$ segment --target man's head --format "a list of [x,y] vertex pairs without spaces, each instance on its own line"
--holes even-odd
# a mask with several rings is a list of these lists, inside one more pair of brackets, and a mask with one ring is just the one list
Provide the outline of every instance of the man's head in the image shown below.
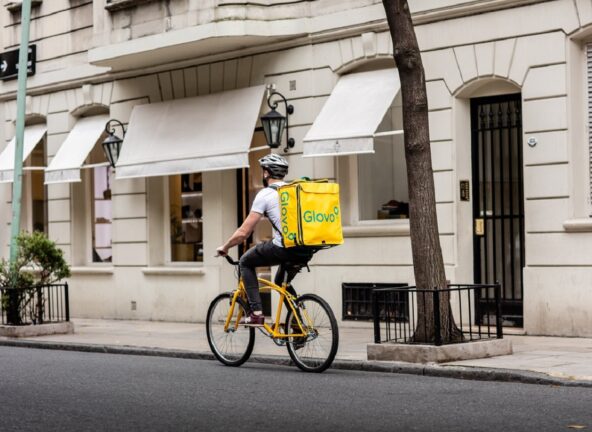
[[269,178],[278,180],[282,180],[288,173],[288,162],[285,158],[280,155],[274,154],[269,154],[258,160],[263,171],[263,184],[267,187]]

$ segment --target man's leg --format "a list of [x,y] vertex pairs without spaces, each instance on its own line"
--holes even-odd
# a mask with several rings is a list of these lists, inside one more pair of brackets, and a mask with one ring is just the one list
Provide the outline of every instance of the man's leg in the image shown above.
[[270,242],[261,243],[252,248],[243,255],[240,260],[240,268],[248,298],[251,311],[256,312],[262,311],[261,299],[259,291],[259,285],[256,273],[256,267],[278,265],[281,261],[274,252],[274,248],[278,248]]
[[[279,267],[274,280],[275,284],[280,286],[286,281],[288,285],[287,291],[293,295],[297,294],[291,283],[299,272],[295,265],[300,265],[305,266],[312,258],[312,254],[297,252],[290,250],[292,249],[279,248],[280,250],[276,252],[282,263]],[[286,261],[294,265],[289,266],[285,265]]]

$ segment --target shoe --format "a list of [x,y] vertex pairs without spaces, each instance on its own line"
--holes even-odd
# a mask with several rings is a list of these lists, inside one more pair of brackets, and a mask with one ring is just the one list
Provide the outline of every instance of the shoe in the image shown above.
[[[302,348],[306,344],[307,338],[306,336],[300,336],[298,337],[293,337],[292,346],[294,350],[298,350]],[[292,325],[292,333],[301,333],[300,327],[297,325]]]
[[244,320],[244,324],[245,326],[258,327],[263,326],[265,318],[263,314],[261,314],[257,315],[252,312],[249,312],[247,316],[246,316]]
[[306,337],[296,337],[293,342],[292,345],[293,349],[296,351],[304,347],[306,343]]

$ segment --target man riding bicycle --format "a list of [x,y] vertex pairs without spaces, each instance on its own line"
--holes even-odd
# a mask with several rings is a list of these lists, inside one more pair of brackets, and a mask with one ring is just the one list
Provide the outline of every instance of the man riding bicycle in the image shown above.
[[[264,188],[255,197],[250,213],[243,223],[226,242],[223,246],[217,247],[217,254],[223,256],[227,255],[229,249],[244,242],[252,233],[263,216],[267,217],[273,226],[273,240],[257,244],[243,255],[240,260],[240,268],[249,302],[250,310],[245,319],[245,324],[251,326],[262,326],[264,322],[261,300],[256,272],[256,267],[267,266],[280,266],[275,277],[275,283],[280,286],[287,275],[288,284],[295,277],[298,271],[296,267],[286,265],[287,263],[299,265],[305,265],[312,257],[313,253],[310,249],[300,248],[284,248],[282,237],[280,230],[281,225],[279,199],[277,188],[285,184],[283,180],[288,172],[288,161],[283,157],[276,154],[270,154],[258,160],[262,169],[262,176]],[[294,293],[293,288],[289,286],[288,290]]]

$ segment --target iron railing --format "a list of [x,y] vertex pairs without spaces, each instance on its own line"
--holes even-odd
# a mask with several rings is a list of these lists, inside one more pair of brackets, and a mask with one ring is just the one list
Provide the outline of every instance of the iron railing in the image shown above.
[[23,325],[57,323],[70,320],[69,303],[69,296],[68,283],[58,284],[42,285],[29,288],[0,288],[0,323],[3,325]]
[[[448,288],[441,290],[424,290],[413,287],[394,287],[374,289],[372,295],[375,343],[393,342],[410,344],[417,343],[440,345],[454,343],[503,338],[501,310],[501,284],[483,285],[448,285]],[[449,299],[450,304],[450,314],[455,319],[442,323],[441,303]],[[415,330],[428,328],[432,319],[434,334],[429,342],[425,342],[426,336],[418,338]],[[452,334],[457,335],[452,338],[446,336]]]
[[342,320],[363,320],[372,321],[374,316],[373,312],[372,293],[374,289],[381,288],[404,287],[408,285],[404,283],[397,284],[377,283],[342,283]]

